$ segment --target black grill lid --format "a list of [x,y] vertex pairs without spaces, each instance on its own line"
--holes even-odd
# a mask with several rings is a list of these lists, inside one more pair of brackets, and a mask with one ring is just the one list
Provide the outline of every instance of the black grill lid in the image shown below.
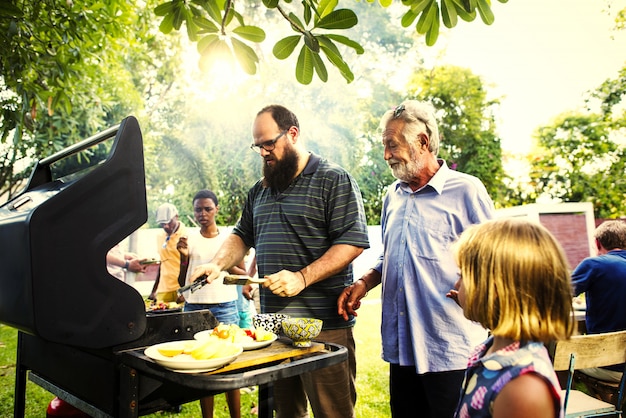
[[51,341],[91,348],[102,348],[129,342],[140,337],[146,328],[145,306],[141,295],[132,287],[110,276],[106,267],[106,252],[147,221],[147,212],[142,137],[137,120],[128,116],[121,124],[38,162],[23,193],[0,207],[0,322]]

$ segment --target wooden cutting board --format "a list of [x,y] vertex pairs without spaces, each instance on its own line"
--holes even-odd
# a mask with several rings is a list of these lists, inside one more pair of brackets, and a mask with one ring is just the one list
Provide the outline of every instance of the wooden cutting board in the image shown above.
[[206,373],[209,374],[215,374],[233,371],[250,367],[262,365],[270,363],[274,363],[304,355],[310,354],[324,350],[325,346],[323,343],[313,342],[311,346],[304,348],[294,347],[290,339],[282,338],[275,341],[267,347],[261,349],[244,351],[235,361],[219,369]]

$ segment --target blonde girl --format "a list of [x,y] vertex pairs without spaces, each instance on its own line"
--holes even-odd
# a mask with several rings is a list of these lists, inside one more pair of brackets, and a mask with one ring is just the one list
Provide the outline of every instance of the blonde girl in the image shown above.
[[453,249],[461,276],[448,296],[458,301],[467,318],[481,324],[490,331],[490,337],[476,349],[470,358],[455,416],[459,418],[475,417],[540,418],[563,417],[559,383],[543,343],[570,337],[574,326],[572,318],[572,294],[568,262],[560,245],[546,228],[527,219],[511,218],[488,221],[465,230]]

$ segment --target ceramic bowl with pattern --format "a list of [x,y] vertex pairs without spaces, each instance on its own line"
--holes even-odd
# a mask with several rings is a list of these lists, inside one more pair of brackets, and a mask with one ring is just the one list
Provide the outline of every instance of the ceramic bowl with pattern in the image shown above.
[[285,314],[275,313],[265,313],[263,314],[258,314],[253,317],[253,324],[255,328],[262,328],[277,335],[281,333],[282,329],[282,321],[291,317]]
[[293,341],[293,345],[297,347],[307,347],[311,346],[311,340],[318,336],[322,329],[323,320],[312,318],[289,318],[282,321],[282,325],[283,333]]

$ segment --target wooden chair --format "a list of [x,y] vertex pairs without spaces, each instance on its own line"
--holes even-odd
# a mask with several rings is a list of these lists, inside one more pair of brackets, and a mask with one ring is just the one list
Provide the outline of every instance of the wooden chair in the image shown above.
[[555,371],[568,371],[567,382],[564,392],[565,411],[566,417],[615,416],[622,417],[622,401],[626,377],[626,373],[623,373],[618,389],[616,404],[608,403],[577,390],[572,390],[572,381],[575,370],[626,363],[626,331],[586,335],[573,335],[570,340],[558,341],[551,348],[551,352]]

